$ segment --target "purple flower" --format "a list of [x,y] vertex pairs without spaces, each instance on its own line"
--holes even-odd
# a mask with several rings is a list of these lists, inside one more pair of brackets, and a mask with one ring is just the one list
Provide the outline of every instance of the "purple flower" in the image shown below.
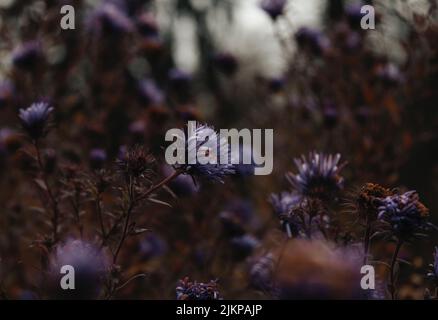
[[320,55],[324,53],[330,46],[330,42],[328,38],[323,34],[320,31],[306,27],[301,27],[295,35],[296,43],[302,48],[308,50],[315,55]]
[[106,34],[115,35],[119,35],[129,33],[134,30],[134,26],[129,17],[123,9],[116,5],[107,1],[94,11],[90,18],[89,22],[89,26],[97,35],[103,32]]
[[[106,274],[109,264],[107,256],[97,247],[91,244],[81,240],[69,240],[63,245],[58,246],[50,258],[50,274],[49,293],[51,298],[68,299],[92,299],[98,297],[102,287],[102,283]],[[75,283],[75,290],[63,290],[60,286],[60,279],[64,275],[60,273],[61,268],[68,265],[74,267]]]
[[365,14],[361,13],[362,3],[352,3],[354,4],[350,4],[345,7],[345,13],[349,24],[352,29],[361,29],[361,20]]
[[104,165],[107,159],[107,154],[105,150],[98,148],[90,150],[89,159],[91,168],[96,170],[101,169]]
[[167,245],[165,241],[160,237],[152,233],[145,235],[144,239],[141,240],[140,245],[140,253],[142,257],[146,260],[149,260],[154,258],[159,257],[165,254],[167,250]]
[[228,76],[230,76],[234,75],[237,71],[239,67],[238,61],[237,60],[235,56],[230,53],[224,52],[223,53],[219,53],[217,54],[213,57],[213,61],[218,70],[222,72],[224,74]]
[[242,236],[232,238],[230,242],[233,253],[237,259],[245,258],[253,253],[256,248],[260,246],[260,241],[252,235],[247,234]]
[[176,288],[176,296],[177,300],[220,300],[221,298],[220,293],[218,289],[217,281],[210,280],[212,281],[205,283],[191,282],[187,276],[185,279],[181,280]]
[[19,118],[21,119],[23,128],[32,139],[36,140],[44,136],[47,132],[47,128],[50,116],[53,110],[49,103],[43,102],[32,103],[32,105],[26,109],[19,109]]
[[[213,128],[206,125],[200,125],[198,124],[194,132],[187,136],[185,146],[186,151],[189,155],[192,154],[198,155],[200,151],[205,152],[205,157],[207,158],[211,155],[215,154],[219,157],[220,153],[226,151],[228,156],[227,159],[231,160],[230,148],[228,146],[228,141],[224,138],[220,138],[218,134],[216,134],[216,142],[212,134],[214,132]],[[220,159],[211,159],[216,160],[205,164],[196,159],[195,164],[180,164],[176,165],[176,168],[184,170],[185,173],[196,177],[202,177],[217,182],[224,183],[225,176],[234,174],[236,173],[235,166],[231,164],[224,164],[220,163]],[[184,139],[184,137],[177,137],[177,139]],[[205,138],[207,140],[202,141],[201,137]],[[209,163],[211,162],[217,162],[215,163]]]
[[0,83],[0,108],[4,107],[6,105],[13,99],[14,95],[14,88],[13,84],[8,81],[3,81],[5,82]]
[[140,98],[146,105],[157,105],[161,104],[164,100],[164,96],[163,93],[153,80],[149,79],[144,79],[139,82],[138,86],[138,90]]
[[383,223],[383,227],[391,234],[401,240],[405,241],[412,237],[421,235],[421,232],[427,231],[432,225],[427,220],[430,211],[419,201],[419,197],[416,191],[409,191],[400,195],[397,194],[388,196],[381,200],[378,209],[378,219]]
[[271,194],[270,201],[274,209],[275,214],[277,215],[280,220],[281,225],[285,230],[289,238],[296,237],[303,233],[304,228],[302,220],[297,216],[292,213],[293,209],[299,206],[303,198],[297,194],[287,192],[283,192],[280,194]]
[[223,227],[227,235],[234,236],[242,236],[248,229],[254,225],[254,211],[252,206],[249,202],[243,201],[236,201],[228,205],[227,208],[220,212],[219,217]]
[[322,153],[311,152],[308,157],[302,156],[301,159],[295,159],[295,163],[298,169],[298,174],[288,173],[286,176],[293,188],[303,196],[319,198],[324,199],[328,199],[338,191],[343,188],[344,179],[339,174],[345,164],[339,164],[341,156],[340,154],[332,155],[326,155]]
[[39,41],[30,41],[25,43],[14,51],[12,55],[12,63],[17,67],[24,69],[29,69],[35,67],[39,61],[43,56],[41,46]]
[[275,20],[281,15],[282,15],[287,1],[285,0],[263,0],[260,5],[263,10],[274,20]]
[[[185,197],[190,196],[197,193],[200,188],[198,184],[194,180],[192,176],[186,175],[180,175],[172,180],[169,184],[170,189],[179,197]],[[163,166],[163,172],[165,176],[170,176],[174,171],[173,167],[167,166]]]

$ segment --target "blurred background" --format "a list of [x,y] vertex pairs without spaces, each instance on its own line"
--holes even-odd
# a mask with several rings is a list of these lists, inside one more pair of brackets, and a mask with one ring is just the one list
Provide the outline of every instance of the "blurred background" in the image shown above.
[[[311,298],[357,298],[355,289],[342,287],[342,275],[354,269],[354,263],[337,263],[363,240],[364,232],[355,205],[358,191],[366,182],[401,191],[416,190],[429,211],[431,223],[437,223],[437,160],[438,46],[437,2],[433,0],[350,1],[346,0],[95,0],[0,0],[0,297],[16,299],[70,298],[52,288],[52,265],[64,260],[80,266],[78,281],[92,285],[71,298],[170,299],[191,297],[192,292],[219,292],[225,299],[247,299],[300,298],[298,291]],[[182,174],[156,195],[159,200],[137,206],[132,219],[140,230],[125,240],[118,260],[110,262],[122,229],[116,222],[124,215],[115,161],[123,150],[140,144],[154,156],[151,181],[159,181],[173,172],[164,162],[164,134],[169,128],[182,127],[191,119],[220,128],[274,128],[274,172],[268,176],[252,176],[252,165],[240,165],[236,173],[220,185]],[[271,194],[292,189],[285,177],[286,172],[298,173],[293,159],[313,151],[341,155],[343,186],[338,195],[323,205],[324,216],[330,216],[330,236],[303,244],[289,243],[269,199]],[[433,231],[426,240],[415,240],[401,249],[398,283],[398,298],[421,299],[436,286],[425,277],[438,239]],[[18,113],[39,100],[54,106],[48,134],[38,144],[43,163],[36,161],[35,143],[24,133]],[[377,239],[370,248],[380,285],[373,298],[389,298],[386,280],[394,242]],[[59,239],[50,238],[51,223],[48,185],[54,194],[59,212]],[[373,5],[376,15],[376,30],[361,30],[361,5]],[[61,6],[72,5],[75,10],[75,30],[61,30]],[[114,237],[100,243],[99,213],[104,215],[104,229],[114,226]],[[272,284],[272,278],[294,284],[285,291]],[[330,271],[315,279],[322,267]]]

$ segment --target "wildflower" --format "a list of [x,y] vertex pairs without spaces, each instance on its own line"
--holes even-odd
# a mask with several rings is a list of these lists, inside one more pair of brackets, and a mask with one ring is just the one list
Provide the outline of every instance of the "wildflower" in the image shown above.
[[264,255],[253,260],[250,267],[249,274],[251,286],[259,290],[266,291],[270,291],[273,286],[273,275],[274,271],[275,263],[274,257],[272,253],[268,253]]
[[178,285],[176,288],[176,296],[177,300],[220,300],[221,298],[220,293],[218,289],[217,281],[212,280],[208,283],[191,282],[188,277],[187,277],[182,280],[180,280]]
[[430,211],[419,201],[419,196],[416,191],[409,191],[401,195],[397,194],[388,196],[381,200],[378,209],[378,219],[383,223],[383,227],[387,227],[388,231],[398,239],[401,241],[407,240],[413,236],[420,236],[422,231],[427,231],[432,225],[427,220]]
[[48,103],[44,102],[38,102],[33,104],[26,109],[19,109],[19,118],[21,119],[23,128],[27,133],[33,140],[37,140],[42,137],[47,133],[49,119],[51,114],[54,109]]
[[237,72],[239,65],[237,60],[235,56],[230,53],[223,52],[225,53],[220,53],[216,54],[213,58],[213,61],[218,70],[222,72],[224,74],[228,76],[232,76],[233,75]]
[[344,179],[339,174],[345,164],[346,163],[339,165],[340,154],[332,155],[326,155],[322,153],[311,152],[307,158],[303,156],[299,159],[295,159],[295,163],[298,169],[298,174],[288,173],[286,176],[293,188],[303,196],[312,197],[323,199],[327,199],[343,188]]
[[161,90],[160,89],[153,80],[149,79],[142,79],[138,84],[138,91],[140,99],[147,105],[156,105],[161,104],[164,100],[164,96]]
[[136,22],[137,28],[143,40],[142,45],[146,50],[156,50],[161,48],[163,43],[162,39],[160,37],[158,26],[155,18],[152,14],[148,13],[144,13],[138,17]]
[[[64,245],[58,246],[56,250],[50,258],[49,293],[52,298],[69,299],[92,299],[97,297],[101,290],[103,281],[109,264],[106,255],[98,248],[91,244],[81,240],[68,240]],[[68,265],[74,267],[75,283],[75,290],[62,290],[59,284],[62,276],[60,272],[61,267]]]
[[118,35],[128,33],[133,31],[134,26],[130,19],[126,14],[124,10],[112,3],[107,2],[98,7],[92,15],[90,21],[90,27],[97,33],[104,32],[108,34],[114,35]]
[[300,220],[298,216],[293,214],[292,210],[299,205],[302,199],[299,195],[291,193],[285,192],[280,193],[282,194],[271,194],[270,201],[273,207],[275,212],[280,220],[282,226],[286,231],[288,237],[296,237],[301,233],[303,229],[302,220]]
[[239,237],[232,238],[230,242],[234,255],[238,258],[244,258],[252,254],[255,249],[260,245],[260,241],[252,235],[247,234]]
[[268,80],[268,87],[271,92],[273,93],[277,93],[283,90],[284,87],[286,82],[284,78],[285,77],[275,77]]
[[389,190],[377,184],[370,183],[366,183],[360,190],[355,200],[359,215],[363,218],[367,218],[371,221],[377,220],[379,202],[384,198],[391,195],[393,193]]
[[[210,157],[226,152],[228,162],[231,162],[231,152],[226,139],[224,138],[220,138],[218,134],[216,134],[212,127],[205,125],[197,125],[193,133],[189,133],[185,145],[185,149],[189,155],[198,155],[203,152],[205,156],[205,158],[209,160],[208,163],[201,163],[197,158],[194,164],[177,164],[176,168],[182,170],[187,174],[197,177],[203,177],[213,181],[223,183],[224,176],[235,174],[235,166],[231,164],[223,164],[217,159],[211,159]],[[184,137],[177,137],[177,139],[184,139]],[[202,136],[205,140],[201,140]]]
[[357,30],[361,29],[361,20],[363,17],[365,13],[361,13],[362,3],[352,3],[354,4],[350,4],[345,7],[345,12],[347,19],[348,23],[352,29],[356,29]]
[[[169,182],[169,186],[172,191],[178,196],[183,197],[189,196],[197,193],[200,189],[198,184],[194,180],[191,176],[185,175],[180,175]],[[169,166],[165,166],[163,169],[165,176],[171,176],[175,171]]]
[[263,0],[261,3],[261,7],[274,21],[281,15],[282,15],[287,1],[285,0]]
[[141,146],[136,146],[129,150],[122,150],[120,155],[116,162],[119,170],[127,179],[132,178],[147,177],[150,173],[150,169],[155,159]]
[[245,201],[237,201],[229,204],[219,215],[220,220],[222,224],[224,231],[227,235],[236,237],[237,236],[242,236],[250,226],[254,224],[254,212],[252,207],[250,203]]
[[30,69],[35,67],[39,61],[43,56],[40,43],[37,41],[30,41],[25,43],[14,51],[12,55],[12,62],[14,66],[24,69]]
[[145,237],[140,242],[140,255],[141,255],[143,259],[148,260],[158,257],[159,257],[165,254],[167,250],[167,245],[165,241],[160,237],[152,233],[145,235]]
[[306,27],[301,27],[295,35],[295,39],[298,45],[302,48],[308,50],[315,55],[320,55],[326,51],[330,46],[330,42],[327,37],[324,36],[320,31]]
[[90,167],[93,169],[97,170],[102,168],[104,165],[107,159],[107,155],[105,150],[97,148],[91,150],[89,156]]
[[281,260],[279,261],[278,272],[275,283],[275,291],[278,298],[283,299],[357,299],[362,297],[363,290],[360,287],[360,278],[361,256],[354,248],[348,247],[340,249],[336,249],[330,244],[324,241],[316,240],[292,240],[283,251]]
[[15,90],[13,84],[8,81],[4,81],[0,83],[0,108],[4,107],[5,106],[13,99],[15,92]]

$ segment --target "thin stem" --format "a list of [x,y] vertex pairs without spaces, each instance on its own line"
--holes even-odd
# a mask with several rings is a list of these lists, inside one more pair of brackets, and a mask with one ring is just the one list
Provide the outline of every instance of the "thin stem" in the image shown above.
[[95,205],[100,225],[102,237],[102,239],[105,239],[106,237],[106,232],[103,220],[102,210],[101,203],[101,197],[100,193],[97,193],[95,201]]
[[125,221],[121,238],[118,245],[114,255],[113,262],[115,265],[121,249],[126,238],[128,234],[129,221],[136,204],[140,201],[146,198],[155,191],[159,189],[174,179],[182,173],[182,171],[178,170],[171,175],[167,177],[157,184],[148,189],[147,191],[137,198],[135,198],[134,191],[134,182],[130,179],[128,187],[129,200],[129,204],[125,216]]
[[369,218],[367,215],[366,220],[366,227],[364,239],[364,255],[363,264],[366,265],[368,260],[369,248],[370,242],[371,228],[371,224],[369,220]]
[[58,224],[59,214],[58,203],[48,182],[48,180],[43,163],[40,149],[39,145],[38,140],[34,140],[34,146],[36,150],[37,160],[42,179],[52,208],[53,214],[52,220],[53,238],[55,244],[58,240]]
[[395,300],[395,273],[394,275],[395,263],[396,263],[398,254],[403,244],[403,241],[401,240],[400,239],[397,243],[396,248],[393,255],[390,267],[390,282],[389,287],[390,285],[390,291],[392,300]]

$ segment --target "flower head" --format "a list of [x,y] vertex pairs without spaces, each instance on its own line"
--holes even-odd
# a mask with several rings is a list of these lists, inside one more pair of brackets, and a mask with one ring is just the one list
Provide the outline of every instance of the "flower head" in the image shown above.
[[21,46],[16,49],[13,53],[12,60],[13,65],[19,68],[24,69],[30,69],[35,67],[38,62],[43,56],[42,50],[41,49],[41,45],[39,41],[30,41],[25,43]]
[[382,222],[384,227],[388,227],[390,232],[400,240],[408,240],[409,238],[419,234],[419,232],[426,231],[432,226],[427,220],[429,213],[428,209],[419,201],[419,196],[416,191],[409,191],[401,195],[397,194],[389,196],[381,200],[378,209],[378,219]]
[[366,183],[360,190],[355,199],[356,205],[359,215],[363,218],[368,218],[371,222],[377,219],[379,205],[382,199],[386,198],[392,194],[391,190],[385,188],[377,184],[370,183]]
[[285,0],[263,0],[261,3],[261,8],[274,20],[275,20],[281,15],[282,15],[287,1]]
[[213,58],[213,61],[218,70],[220,71],[227,76],[231,76],[235,74],[239,68],[239,64],[237,59],[236,58],[233,54],[226,52],[222,52],[224,53],[220,53],[216,54]]
[[340,176],[340,172],[345,164],[339,164],[340,154],[332,155],[326,155],[322,153],[316,153],[314,152],[309,154],[308,158],[302,156],[301,159],[295,159],[295,163],[298,169],[298,174],[288,173],[286,176],[293,188],[300,194],[304,196],[325,199],[329,198],[338,191],[343,188],[344,179]]
[[220,293],[218,289],[217,281],[211,280],[210,282],[206,283],[191,282],[188,277],[187,277],[182,280],[180,280],[178,285],[176,288],[176,296],[177,300],[220,300],[221,298]]
[[134,178],[147,177],[151,173],[150,169],[155,160],[154,160],[153,156],[148,153],[142,146],[136,146],[132,148],[127,150],[122,150],[119,157],[116,161],[119,171],[127,178]]
[[324,34],[318,30],[306,27],[301,27],[295,35],[295,39],[298,45],[302,48],[307,50],[311,53],[315,55],[320,55],[324,53],[330,46],[330,42],[328,38]]
[[[68,298],[75,299],[92,299],[97,297],[102,287],[102,283],[106,274],[109,264],[108,258],[100,249],[91,244],[81,240],[69,240],[63,245],[59,246],[50,258],[50,271],[49,292],[52,297],[64,299]],[[74,268],[75,282],[75,290],[62,290],[59,285],[60,279],[63,275],[59,272],[63,266],[70,266]]]
[[38,102],[33,104],[26,109],[19,109],[19,118],[21,119],[23,128],[32,139],[36,140],[42,137],[47,133],[47,129],[49,120],[51,114],[54,109],[48,103],[44,102]]
[[[224,138],[220,138],[216,133],[213,128],[206,125],[197,125],[196,128],[192,133],[187,134],[187,138],[185,141],[185,149],[190,157],[193,153],[196,157],[194,163],[182,164],[175,165],[178,169],[182,170],[187,174],[197,177],[203,177],[210,180],[223,183],[224,177],[236,173],[235,166],[236,165],[228,164],[231,160],[231,152],[226,139]],[[225,153],[225,157],[228,159],[227,163],[222,163],[218,157],[221,153]],[[199,156],[202,155],[203,161],[200,161]],[[177,139],[184,139],[184,137],[177,137]]]
[[299,206],[301,202],[302,198],[298,195],[293,193],[285,192],[280,193],[282,194],[271,194],[270,201],[273,207],[275,212],[280,220],[282,226],[288,234],[288,237],[295,237],[302,233],[303,229],[302,221],[300,220],[298,216],[293,213],[293,209]]
[[95,148],[90,151],[89,158],[91,168],[96,169],[101,169],[104,165],[107,159],[107,154],[105,150],[99,148]]

